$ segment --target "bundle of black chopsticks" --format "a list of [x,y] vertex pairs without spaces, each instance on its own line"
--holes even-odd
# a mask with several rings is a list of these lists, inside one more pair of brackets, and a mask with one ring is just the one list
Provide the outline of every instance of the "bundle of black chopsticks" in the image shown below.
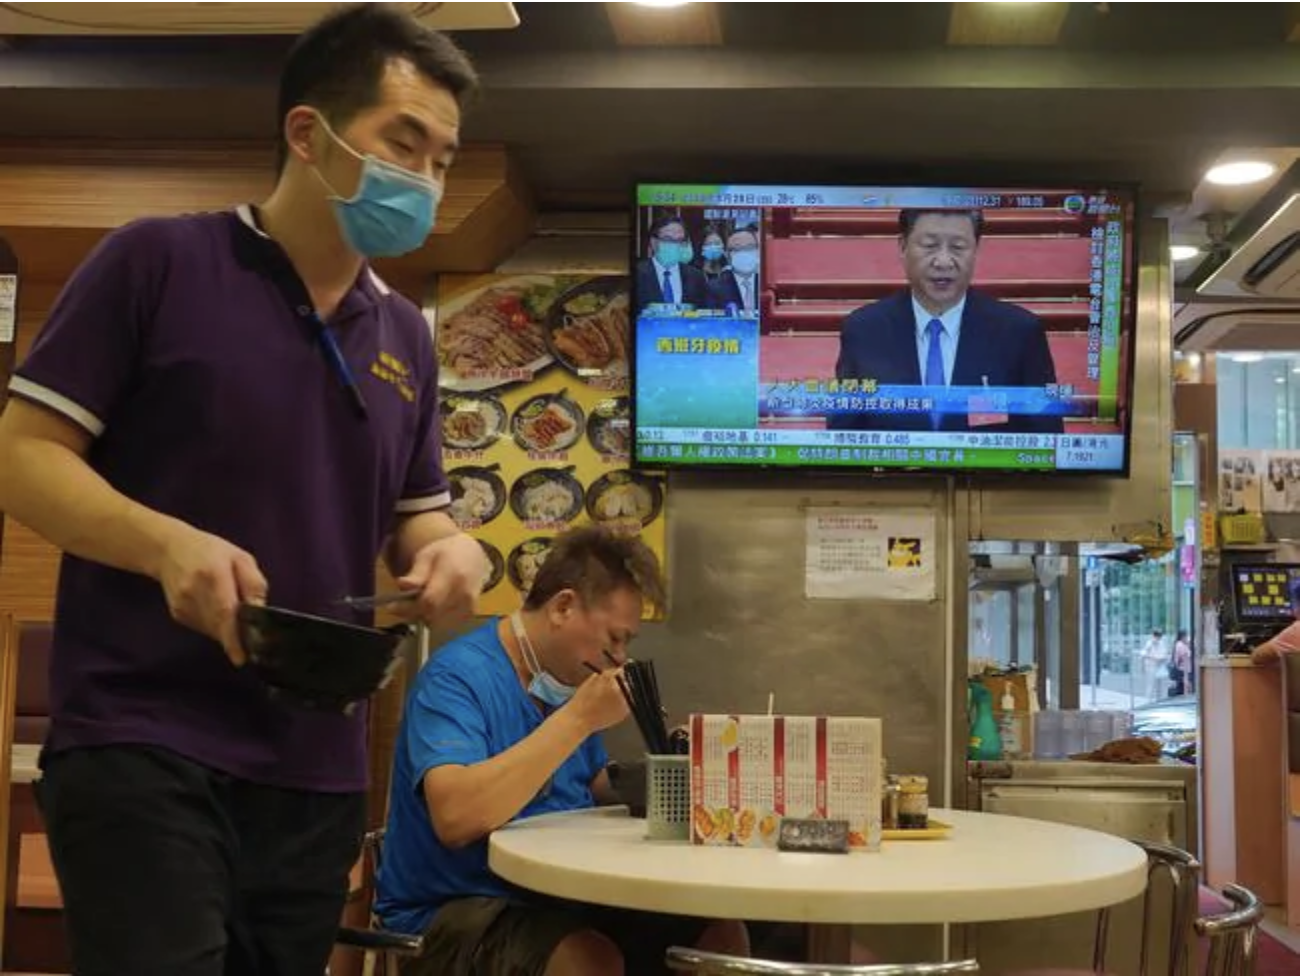
[[666,713],[662,705],[655,667],[652,661],[629,660],[621,667],[611,654],[606,654],[608,661],[621,669],[616,679],[645,744],[648,754],[655,755],[665,755],[685,751],[676,736],[672,736],[666,727]]

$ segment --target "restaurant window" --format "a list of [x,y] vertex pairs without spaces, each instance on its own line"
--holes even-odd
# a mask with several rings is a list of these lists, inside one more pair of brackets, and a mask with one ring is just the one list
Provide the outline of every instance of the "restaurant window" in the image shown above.
[[1167,663],[1180,622],[1181,602],[1177,599],[1179,566],[1176,553],[1132,563],[1120,560],[1103,549],[1097,554],[1086,554],[1082,560],[1082,585],[1083,605],[1081,642],[1083,672],[1080,704],[1083,709],[1128,710],[1169,696]]
[[1217,353],[1216,358],[1218,445],[1220,450],[1298,449],[1300,445],[1299,413],[1300,397],[1300,354],[1296,352],[1243,352]]

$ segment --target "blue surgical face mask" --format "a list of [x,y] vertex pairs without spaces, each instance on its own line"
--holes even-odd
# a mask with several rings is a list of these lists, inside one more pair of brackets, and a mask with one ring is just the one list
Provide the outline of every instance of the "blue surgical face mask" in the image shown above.
[[565,684],[543,669],[526,632],[520,614],[512,614],[510,623],[526,664],[533,676],[528,687],[528,693],[548,707],[557,708],[566,704],[574,696],[576,689]]
[[693,259],[694,253],[691,242],[679,242],[658,240],[657,247],[657,258],[662,265],[667,267],[679,264],[687,264]]
[[710,261],[715,261],[721,259],[724,255],[724,249],[723,245],[715,244],[705,244],[702,249],[701,254],[704,259]]
[[349,198],[341,197],[327,184],[337,220],[344,238],[351,248],[364,257],[394,257],[409,253],[422,246],[431,232],[442,193],[440,185],[431,180],[369,154],[360,154],[336,135],[319,115],[324,129],[337,144],[363,163],[356,192]]
[[752,275],[757,272],[759,265],[759,251],[753,248],[731,251],[730,260],[730,265],[735,272],[745,275]]

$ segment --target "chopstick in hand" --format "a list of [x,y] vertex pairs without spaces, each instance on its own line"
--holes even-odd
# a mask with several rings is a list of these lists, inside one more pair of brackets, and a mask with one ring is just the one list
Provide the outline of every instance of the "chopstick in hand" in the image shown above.
[[669,744],[661,709],[660,701],[649,675],[646,663],[639,661],[629,661],[623,671],[629,681],[632,695],[642,717],[643,724],[648,730],[648,749],[655,754],[668,754]]
[[[609,651],[604,650],[603,655],[612,666],[618,670],[616,681],[639,730],[649,755],[670,755],[674,747],[665,722],[666,713],[661,704],[659,685],[653,663],[631,660],[621,665]],[[604,672],[586,661],[585,666],[596,675]]]
[[[624,673],[618,673],[615,679],[630,712],[634,719],[641,735],[649,752],[655,752],[649,732],[644,723],[643,717],[636,705]],[[586,668],[596,675],[600,675],[605,672],[588,662],[584,662]],[[608,659],[615,663],[610,654],[604,652]]]

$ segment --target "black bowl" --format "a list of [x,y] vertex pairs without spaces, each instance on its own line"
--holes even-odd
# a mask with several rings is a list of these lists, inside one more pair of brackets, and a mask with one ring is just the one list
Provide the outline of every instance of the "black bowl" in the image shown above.
[[401,663],[403,646],[414,630],[404,623],[383,629],[360,626],[278,608],[245,604],[238,608],[237,619],[240,641],[249,658],[249,664],[275,695],[314,710],[347,712],[389,683]]

